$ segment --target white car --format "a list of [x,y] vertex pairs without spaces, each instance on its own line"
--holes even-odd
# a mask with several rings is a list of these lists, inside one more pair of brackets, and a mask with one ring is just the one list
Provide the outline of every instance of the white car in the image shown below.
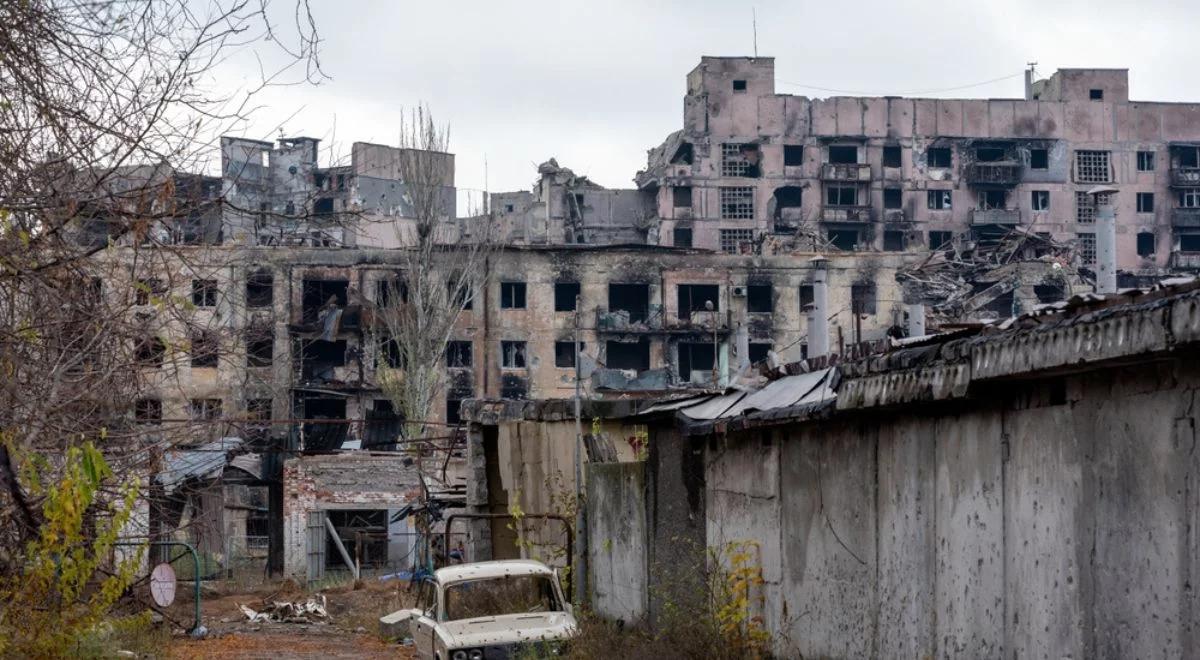
[[416,608],[406,611],[415,648],[420,658],[427,660],[488,660],[518,657],[528,648],[537,657],[555,656],[564,650],[565,642],[577,633],[577,623],[570,605],[563,596],[556,571],[539,562],[530,560],[504,560],[455,565],[437,570],[433,577],[419,583]]

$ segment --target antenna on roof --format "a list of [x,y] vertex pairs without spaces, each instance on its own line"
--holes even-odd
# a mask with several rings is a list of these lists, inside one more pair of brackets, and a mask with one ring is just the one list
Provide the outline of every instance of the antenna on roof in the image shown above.
[[756,8],[752,6],[752,19],[753,41],[753,49],[754,57],[757,58],[758,57],[757,48],[757,38],[756,15]]

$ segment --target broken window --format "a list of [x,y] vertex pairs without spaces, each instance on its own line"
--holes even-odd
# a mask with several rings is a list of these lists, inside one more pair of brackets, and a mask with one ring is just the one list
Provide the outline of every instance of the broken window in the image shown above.
[[883,191],[883,207],[886,209],[902,209],[903,194],[902,190],[899,188],[885,188]]
[[[402,349],[398,341],[393,338],[386,338],[380,341],[379,350],[379,357],[383,358],[383,362],[388,368],[399,369],[404,368],[403,354]],[[377,361],[376,366],[379,366]]]
[[1200,233],[1184,233],[1179,235],[1180,243],[1180,247],[1179,249],[1181,252],[1192,253],[1200,252]]
[[165,343],[158,337],[150,337],[139,340],[135,346],[135,360],[139,366],[154,367],[158,367],[163,364],[165,353]]
[[831,245],[836,248],[843,251],[853,251],[858,249],[859,239],[859,231],[851,229],[829,229],[827,232],[827,238]]
[[769,284],[750,284],[746,287],[747,303],[747,311],[750,313],[771,313],[773,310],[773,285]]
[[314,200],[313,207],[313,211],[314,215],[328,215],[334,213],[334,199],[331,197],[321,197]]
[[580,282],[561,281],[554,284],[555,307],[554,308],[556,312],[568,312],[576,310],[576,303],[577,299],[580,294]]
[[272,400],[268,398],[250,399],[246,401],[246,415],[248,422],[245,426],[244,431],[248,439],[261,441],[266,439],[270,433],[270,422],[272,418]]
[[306,340],[301,343],[301,372],[303,380],[331,381],[336,379],[335,368],[344,366],[346,362],[347,340],[328,341],[322,340]]
[[448,397],[446,401],[446,424],[458,425],[463,422],[461,415],[461,408],[462,400]]
[[882,158],[882,167],[897,168],[901,167],[901,147],[898,145],[887,145],[883,147]]
[[1096,218],[1097,209],[1097,205],[1104,205],[1108,203],[1110,199],[1109,193],[1097,195],[1097,199],[1093,199],[1093,196],[1083,191],[1077,191],[1075,195],[1076,197],[1076,221],[1080,223],[1094,223]]
[[1004,149],[996,147],[980,147],[975,149],[975,158],[977,162],[998,162],[1004,160],[1005,154]]
[[134,286],[135,290],[135,304],[140,305],[146,305],[151,304],[151,301],[162,296],[165,292],[165,288],[162,281],[157,279],[142,279],[136,281]]
[[634,342],[624,342],[612,340],[606,342],[605,351],[605,365],[611,369],[645,371],[650,368],[650,352],[649,341],[644,338]]
[[504,207],[504,213],[513,213],[514,211],[514,205],[512,204],[505,204]]
[[783,186],[775,190],[774,195],[776,202],[777,208],[799,208],[802,204],[802,188],[798,186]]
[[1136,208],[1138,213],[1154,213],[1154,194],[1149,192],[1140,192],[1136,194]]
[[649,286],[645,284],[634,283],[628,284],[620,284],[610,283],[608,287],[608,306],[610,312],[624,311],[628,313],[630,322],[640,322],[646,320],[649,309]]
[[1150,232],[1139,232],[1136,237],[1136,244],[1137,254],[1142,257],[1149,257],[1154,256],[1156,251],[1155,238],[1154,234]]
[[858,314],[876,314],[876,285],[872,282],[853,284],[851,288],[851,308],[853,313]]
[[715,347],[713,342],[679,342],[678,347],[678,368],[680,381],[687,383],[715,383],[716,378]]
[[1137,171],[1142,172],[1155,171],[1155,152],[1151,151],[1137,151]]
[[984,190],[979,192],[979,208],[985,210],[1006,208],[1006,201],[1007,193],[1003,190]]
[[1104,97],[1104,93],[1102,89],[1089,89],[1089,100],[1103,100]]
[[501,282],[500,286],[501,304],[501,309],[524,309],[526,306],[526,283],[522,282]]
[[[559,368],[573,368],[576,366],[575,359],[576,353],[575,342],[571,341],[555,341],[555,366]],[[579,348],[580,352],[584,350],[584,345],[581,341]]]
[[678,318],[687,320],[691,318],[692,312],[705,311],[719,311],[719,286],[714,284],[679,284],[677,290]]
[[724,143],[721,146],[721,175],[727,177],[760,177],[760,154],[758,144]]
[[935,147],[927,149],[927,163],[930,168],[950,168],[952,165],[952,150],[948,147]]
[[784,145],[784,165],[788,167],[803,166],[803,145]]
[[670,164],[693,164],[694,156],[694,148],[691,142],[684,142],[679,145],[676,151],[672,156],[670,160]]
[[1048,211],[1050,207],[1050,200],[1049,191],[1043,190],[1035,190],[1031,192],[1031,207],[1033,211]]
[[1030,168],[1034,170],[1048,170],[1048,149],[1035,148],[1030,150]]
[[745,92],[747,88],[747,81],[743,79],[734,79],[732,82],[732,90],[735,92]]
[[905,248],[905,235],[904,231],[888,230],[883,231],[883,249],[886,251],[903,251]]
[[257,270],[248,274],[246,286],[246,306],[252,308],[271,307],[273,300],[273,274],[267,270]]
[[152,398],[136,399],[134,406],[134,417],[136,422],[146,424],[153,424],[161,422],[162,418],[162,403],[160,399]]
[[678,247],[689,248],[693,247],[693,230],[689,227],[675,227],[673,230],[673,246]]
[[720,248],[722,252],[733,254],[741,253],[742,245],[752,243],[754,239],[753,229],[720,229]]
[[771,343],[751,342],[748,348],[748,358],[752,365],[764,362],[769,358],[769,353],[773,347]]
[[302,283],[302,322],[309,325],[315,324],[323,318],[322,312],[333,308],[344,309],[347,303],[348,280],[326,280],[304,279]]
[[377,280],[376,285],[376,302],[379,307],[386,308],[391,306],[395,303],[407,303],[408,299],[408,287],[407,282],[401,279],[399,275],[390,275]]
[[831,164],[858,164],[858,147],[851,145],[832,145],[828,147],[828,162]]
[[522,341],[501,341],[501,367],[507,369],[523,369],[527,367],[526,356],[526,342]]
[[206,330],[192,332],[190,344],[191,366],[201,368],[216,367],[218,363],[219,349],[219,341],[215,332]]
[[948,190],[929,190],[927,193],[927,208],[934,210],[948,210],[952,208],[952,191]]
[[247,367],[263,367],[270,366],[273,360],[274,338],[271,327],[255,326],[247,330],[246,334],[247,356]]
[[690,209],[693,205],[693,188],[690,186],[676,186],[672,188],[673,204],[674,208],[686,208]]
[[953,239],[953,235],[951,231],[928,231],[928,244],[930,249],[937,250],[948,248],[951,244]]
[[1179,200],[1179,208],[1200,208],[1200,191],[1194,190],[1180,191]]
[[750,187],[719,187],[720,215],[721,219],[754,219],[754,188]]
[[1097,253],[1096,242],[1096,234],[1091,232],[1081,232],[1076,234],[1078,245],[1078,252],[1082,265],[1095,265]]
[[222,403],[221,399],[191,399],[189,409],[190,419],[194,421],[210,421],[219,419],[222,414]]
[[854,206],[858,205],[858,187],[854,185],[844,185],[830,184],[826,186],[826,205],[831,206]]
[[460,287],[459,282],[453,281],[448,281],[447,287],[452,303],[461,307],[464,311],[473,309],[473,290],[469,283],[463,282]]
[[447,343],[445,352],[446,358],[446,366],[449,368],[467,368],[472,367],[473,359],[472,342],[465,340],[452,340]]
[[1110,151],[1098,151],[1080,150],[1075,152],[1075,176],[1077,182],[1086,183],[1106,183],[1111,181],[1110,156]]
[[1195,168],[1200,167],[1200,147],[1182,147],[1175,149],[1178,161],[1178,167],[1183,168]]
[[804,284],[799,286],[799,303],[801,312],[806,311],[814,302],[814,287],[810,284]]

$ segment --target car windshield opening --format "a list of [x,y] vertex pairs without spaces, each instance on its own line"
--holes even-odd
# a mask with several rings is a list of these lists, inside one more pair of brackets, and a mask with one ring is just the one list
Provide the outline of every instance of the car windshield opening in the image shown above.
[[495,578],[472,580],[450,584],[444,591],[446,620],[450,621],[513,614],[560,611],[550,575],[519,575]]

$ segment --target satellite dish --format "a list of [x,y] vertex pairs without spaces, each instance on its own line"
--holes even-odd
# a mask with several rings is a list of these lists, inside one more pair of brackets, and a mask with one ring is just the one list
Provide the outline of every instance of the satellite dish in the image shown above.
[[155,603],[161,607],[170,606],[174,601],[176,590],[176,575],[170,563],[160,563],[153,570],[150,577],[150,592]]

